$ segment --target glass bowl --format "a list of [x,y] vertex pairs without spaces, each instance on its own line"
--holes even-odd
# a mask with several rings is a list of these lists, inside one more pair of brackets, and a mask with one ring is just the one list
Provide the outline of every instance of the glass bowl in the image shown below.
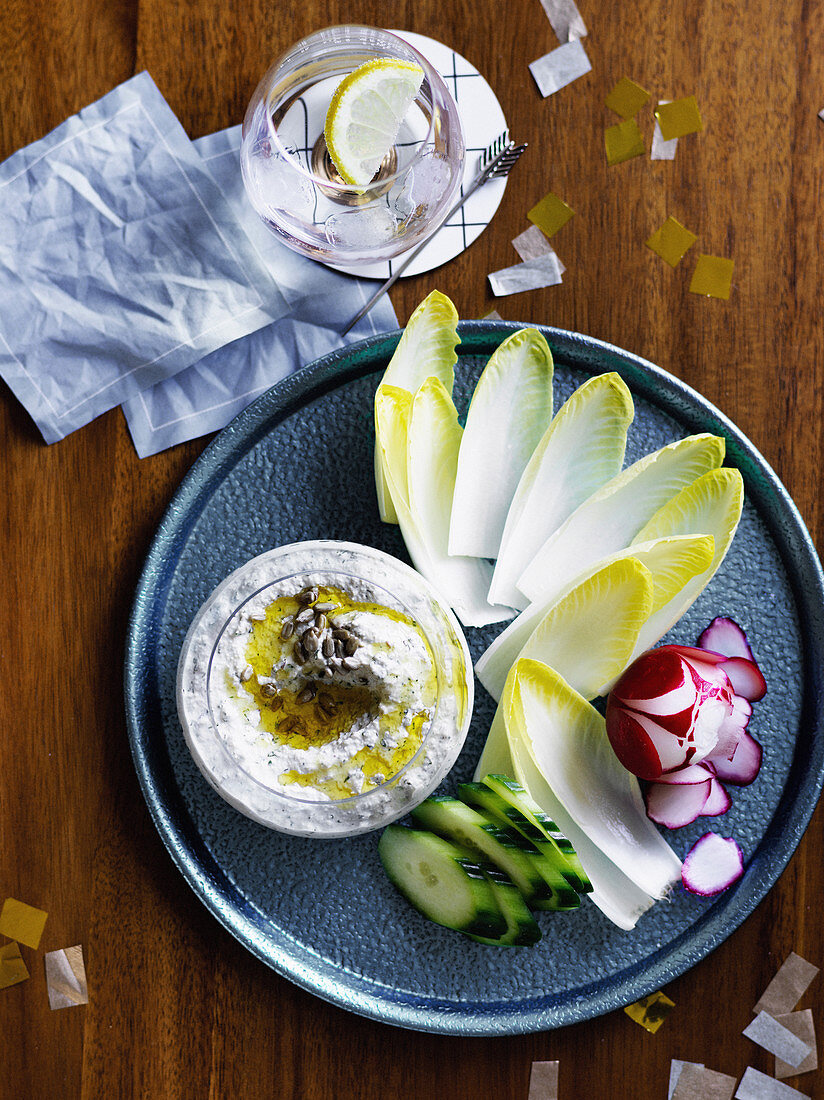
[[182,646],[177,675],[177,708],[188,748],[205,778],[222,797],[243,814],[264,825],[294,835],[327,838],[351,836],[379,828],[405,814],[430,794],[451,769],[464,743],[472,713],[474,689],[470,654],[457,620],[427,581],[410,567],[377,549],[352,543],[322,540],[289,544],[248,561],[218,585],[195,616]]
[[[462,180],[465,145],[458,108],[438,72],[410,44],[388,31],[357,25],[328,27],[301,40],[276,60],[258,85],[245,115],[241,148],[241,167],[245,188],[253,207],[271,231],[296,252],[333,265],[349,267],[390,259],[417,245],[440,225],[447,215]],[[425,73],[421,87],[402,124],[398,136],[368,187],[354,188],[342,180],[328,154],[323,129],[331,97],[341,79],[362,64],[376,58],[397,59],[418,64]]]

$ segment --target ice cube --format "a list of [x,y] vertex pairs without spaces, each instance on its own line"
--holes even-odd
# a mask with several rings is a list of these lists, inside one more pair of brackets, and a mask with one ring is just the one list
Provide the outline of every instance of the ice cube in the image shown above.
[[437,201],[443,193],[449,187],[451,174],[449,163],[446,159],[436,152],[432,151],[424,154],[412,170],[412,179],[409,194],[414,206],[422,204],[430,205]]
[[390,210],[384,205],[372,207],[363,207],[331,215],[325,222],[326,237],[331,245],[349,249],[373,249],[390,242],[396,234],[398,222]]

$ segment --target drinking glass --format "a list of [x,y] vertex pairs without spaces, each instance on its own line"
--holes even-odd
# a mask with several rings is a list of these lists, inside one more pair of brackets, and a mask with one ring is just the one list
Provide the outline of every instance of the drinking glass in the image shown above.
[[[271,230],[295,251],[335,266],[347,267],[390,259],[412,248],[436,229],[449,210],[461,182],[465,149],[458,109],[439,75],[419,52],[393,33],[363,26],[331,26],[300,41],[275,61],[260,83],[248,107],[243,126],[241,165],[246,191],[256,211]],[[323,134],[325,118],[333,94],[342,77],[373,58],[400,59],[418,64],[425,74],[419,92],[407,112],[395,142],[367,188],[353,188],[340,178],[329,156]]]

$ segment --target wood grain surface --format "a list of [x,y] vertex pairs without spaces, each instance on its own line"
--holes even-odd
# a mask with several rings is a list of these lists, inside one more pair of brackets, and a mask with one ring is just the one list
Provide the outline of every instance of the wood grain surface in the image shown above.
[[[202,439],[139,462],[118,409],[48,448],[26,413],[5,386],[0,387],[0,675],[0,894],[25,900],[50,912],[40,950],[22,949],[33,978],[0,993],[0,1096],[22,1100],[225,1100],[383,1100],[387,1098],[527,1100],[531,1061],[559,1059],[561,1100],[644,1100],[665,1097],[670,1058],[688,1059],[739,1077],[748,1063],[771,1073],[773,1059],[741,1036],[757,997],[790,950],[823,964],[824,818],[819,809],[781,880],[746,923],[708,958],[666,988],[677,1007],[657,1035],[647,1034],[621,1011],[558,1031],[511,1038],[461,1040],[403,1031],[348,1014],[295,987],[253,959],[206,911],[175,870],[149,818],[133,771],[124,722],[122,661],[128,611],[144,555],[169,497],[206,442]],[[470,249],[440,270],[403,281],[391,294],[401,324],[430,288],[444,289],[466,319],[498,309],[504,318],[557,325],[610,341],[659,364],[715,402],[754,442],[785,483],[819,546],[822,538],[822,179],[824,160],[824,2],[705,0],[581,0],[593,72],[543,101],[526,65],[558,44],[538,0],[428,0],[390,5],[373,0],[307,0],[289,7],[256,0],[6,0],[0,7],[0,157],[7,157],[142,68],[149,71],[192,138],[240,121],[259,76],[282,47],[326,24],[353,22],[400,27],[450,43],[476,65],[497,92],[515,138],[531,143],[490,226]],[[685,139],[673,163],[640,158],[610,169],[604,157],[605,94],[625,74],[665,99],[696,94],[707,126],[701,135]],[[564,285],[494,300],[485,274],[517,262],[510,241],[527,226],[526,211],[551,188],[577,211],[554,242],[567,268]],[[734,288],[728,303],[688,293],[692,258],[672,271],[643,245],[670,212],[699,235],[699,250],[735,259]],[[49,1011],[42,952],[75,944],[83,944],[91,996],[88,1006]],[[809,1096],[824,1097],[820,1072],[789,1081]],[[820,977],[801,1002],[821,1019],[824,982]]]

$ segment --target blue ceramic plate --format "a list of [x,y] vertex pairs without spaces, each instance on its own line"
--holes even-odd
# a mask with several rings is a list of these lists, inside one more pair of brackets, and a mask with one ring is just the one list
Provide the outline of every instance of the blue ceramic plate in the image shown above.
[[[544,938],[532,949],[488,948],[424,921],[389,885],[378,862],[376,833],[352,840],[318,841],[287,837],[260,827],[236,812],[210,789],[188,755],[174,707],[175,670],[187,624],[215,585],[235,567],[270,547],[303,539],[327,538],[367,543],[406,559],[398,529],[378,522],[372,477],[372,399],[378,379],[397,343],[398,334],[376,338],[327,356],[283,381],[248,408],[209,445],[180,486],[156,535],[140,582],[129,628],[126,691],[130,738],[140,783],[159,832],[186,881],[218,920],[267,965],[304,988],[353,1012],[405,1027],[454,1035],[500,1035],[545,1030],[608,1012],[661,987],[710,953],[746,918],[774,884],[800,840],[819,796],[824,768],[822,717],[822,573],[813,545],[788,495],[766,463],[736,428],[695,392],[645,361],[592,339],[546,328],[556,362],[556,407],[588,376],[610,370],[620,372],[635,397],[636,415],[628,446],[628,461],[686,434],[709,431],[726,437],[728,459],[745,477],[746,501],[742,522],[724,566],[670,638],[691,643],[714,614],[729,614],[745,626],[769,685],[777,685],[756,707],[750,728],[765,748],[762,771],[753,786],[733,791],[733,808],[723,819],[701,820],[669,837],[681,855],[708,826],[736,837],[745,852],[746,872],[737,885],[713,902],[680,891],[645,915],[630,934],[616,929],[589,902],[572,914],[538,916]],[[455,401],[463,408],[488,354],[517,326],[498,321],[462,324]],[[491,700],[479,686],[472,729],[458,763],[442,787],[449,792],[471,775],[492,716]],[[475,658],[499,628],[466,631]]]

